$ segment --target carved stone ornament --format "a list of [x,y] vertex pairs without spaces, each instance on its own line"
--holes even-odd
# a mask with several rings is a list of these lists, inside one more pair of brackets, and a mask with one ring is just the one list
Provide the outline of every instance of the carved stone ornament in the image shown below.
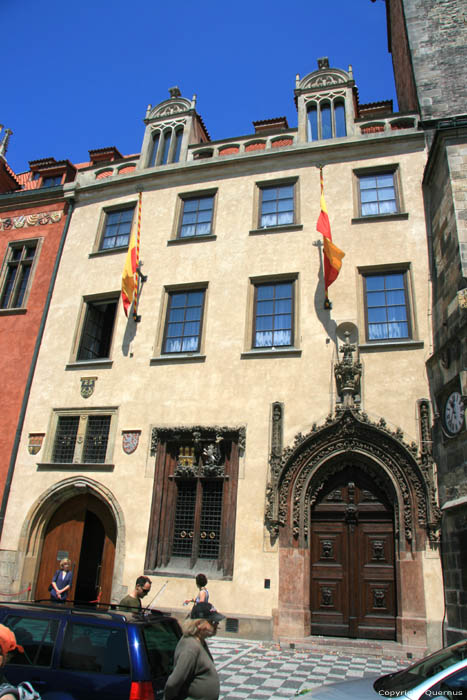
[[[317,503],[328,479],[342,471],[351,462],[372,479],[382,492],[386,493],[394,508],[396,537],[404,537],[409,544],[412,540],[416,523],[427,532],[430,541],[437,541],[440,522],[440,512],[437,505],[434,478],[433,462],[427,451],[419,453],[416,443],[407,444],[400,429],[391,432],[383,419],[374,424],[366,414],[346,408],[328,417],[323,425],[318,427],[314,423],[308,435],[298,434],[293,445],[285,448],[280,459],[272,454],[270,460],[270,478],[266,488],[265,524],[273,542],[278,536],[280,528],[289,525],[292,536],[299,540],[299,546],[309,547],[308,526],[310,509]],[[352,521],[352,514],[349,510],[348,517]]]
[[362,363],[353,359],[353,354],[356,350],[356,345],[350,343],[350,335],[347,330],[345,333],[345,343],[341,346],[339,350],[343,355],[342,361],[335,364],[334,368],[334,372],[338,397],[337,406],[337,410],[343,410],[347,408],[359,407],[360,403],[360,380],[362,373]]
[[467,288],[458,291],[457,296],[458,300],[459,308],[463,310],[467,310]]
[[0,218],[0,231],[6,230],[19,229],[57,223],[61,220],[63,212],[61,211],[55,211],[53,212],[46,212],[27,215],[23,215],[12,217]]
[[191,107],[191,102],[183,97],[174,97],[167,100],[155,107],[150,113],[149,118],[152,119],[187,112]]
[[28,452],[32,455],[36,455],[40,450],[42,446],[45,434],[46,433],[29,433],[28,446]]
[[80,381],[81,381],[81,388],[80,392],[82,397],[86,399],[90,397],[93,393],[95,388],[95,384],[98,378],[96,377],[82,377]]
[[199,450],[201,446],[206,447],[209,442],[218,444],[223,440],[230,440],[237,443],[240,454],[245,450],[246,438],[246,427],[243,426],[230,428],[226,426],[185,426],[167,427],[153,427],[151,433],[151,456],[156,457],[158,446],[160,442],[177,442],[181,444],[189,444],[193,443]]
[[133,431],[122,431],[122,448],[125,453],[129,455],[135,452],[138,446],[141,433],[141,430],[135,430]]

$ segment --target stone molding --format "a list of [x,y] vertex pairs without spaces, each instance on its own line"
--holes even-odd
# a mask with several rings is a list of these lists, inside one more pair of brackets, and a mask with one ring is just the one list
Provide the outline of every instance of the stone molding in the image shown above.
[[[424,447],[420,453],[416,443],[407,444],[403,439],[403,432],[399,429],[391,431],[382,417],[378,423],[372,422],[367,415],[356,410],[347,409],[328,416],[323,426],[313,425],[309,433],[296,435],[294,444],[283,449],[281,455],[270,453],[270,480],[266,489],[266,501],[265,524],[273,542],[277,539],[280,529],[289,526],[293,538],[299,541],[299,547],[308,547],[308,513],[319,497],[327,479],[347,466],[351,461],[364,471],[392,496],[395,510],[395,529],[396,537],[404,538],[409,547],[414,540],[416,527],[425,530],[431,542],[439,542],[440,514],[438,506],[431,452]],[[429,430],[426,406],[422,402],[424,431]]]

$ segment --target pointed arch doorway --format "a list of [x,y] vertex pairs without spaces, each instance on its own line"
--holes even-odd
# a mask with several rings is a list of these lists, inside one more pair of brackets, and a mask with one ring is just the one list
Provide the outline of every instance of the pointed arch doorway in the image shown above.
[[116,525],[109,509],[99,498],[87,493],[69,499],[60,505],[51,517],[46,528],[35,591],[35,599],[49,599],[48,587],[61,559],[66,557],[71,559],[73,567],[73,582],[69,599],[87,602],[95,601],[99,597],[104,602],[110,602],[115,555]]
[[347,465],[327,480],[318,500],[310,510],[310,572],[311,634],[374,639],[396,639],[396,595],[394,557],[394,510],[386,492],[382,489],[366,474],[354,465]]

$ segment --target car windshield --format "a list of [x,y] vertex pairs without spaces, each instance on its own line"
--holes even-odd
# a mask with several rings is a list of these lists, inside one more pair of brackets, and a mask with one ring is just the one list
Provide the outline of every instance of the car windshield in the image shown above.
[[374,684],[374,689],[379,693],[388,691],[392,691],[398,693],[403,693],[415,687],[419,684],[428,679],[452,665],[467,658],[467,639],[446,648],[440,650],[416,663],[404,670],[379,678]]
[[173,668],[174,651],[181,633],[175,620],[162,620],[155,621],[143,627],[143,635],[147,651],[152,674],[153,677],[158,677],[170,674]]

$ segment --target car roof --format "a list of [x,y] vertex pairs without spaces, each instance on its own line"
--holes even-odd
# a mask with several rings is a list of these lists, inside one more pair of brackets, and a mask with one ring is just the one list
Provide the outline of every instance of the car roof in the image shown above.
[[0,602],[0,610],[7,608],[12,611],[23,611],[40,613],[45,611],[57,613],[61,615],[76,615],[88,617],[93,617],[100,620],[111,620],[132,623],[145,623],[154,621],[158,619],[167,619],[176,620],[171,615],[155,609],[145,608],[138,610],[122,607],[116,604],[99,604],[95,607],[87,606],[73,601],[68,602],[64,605],[58,605],[47,600],[42,600],[38,601],[4,601]]

